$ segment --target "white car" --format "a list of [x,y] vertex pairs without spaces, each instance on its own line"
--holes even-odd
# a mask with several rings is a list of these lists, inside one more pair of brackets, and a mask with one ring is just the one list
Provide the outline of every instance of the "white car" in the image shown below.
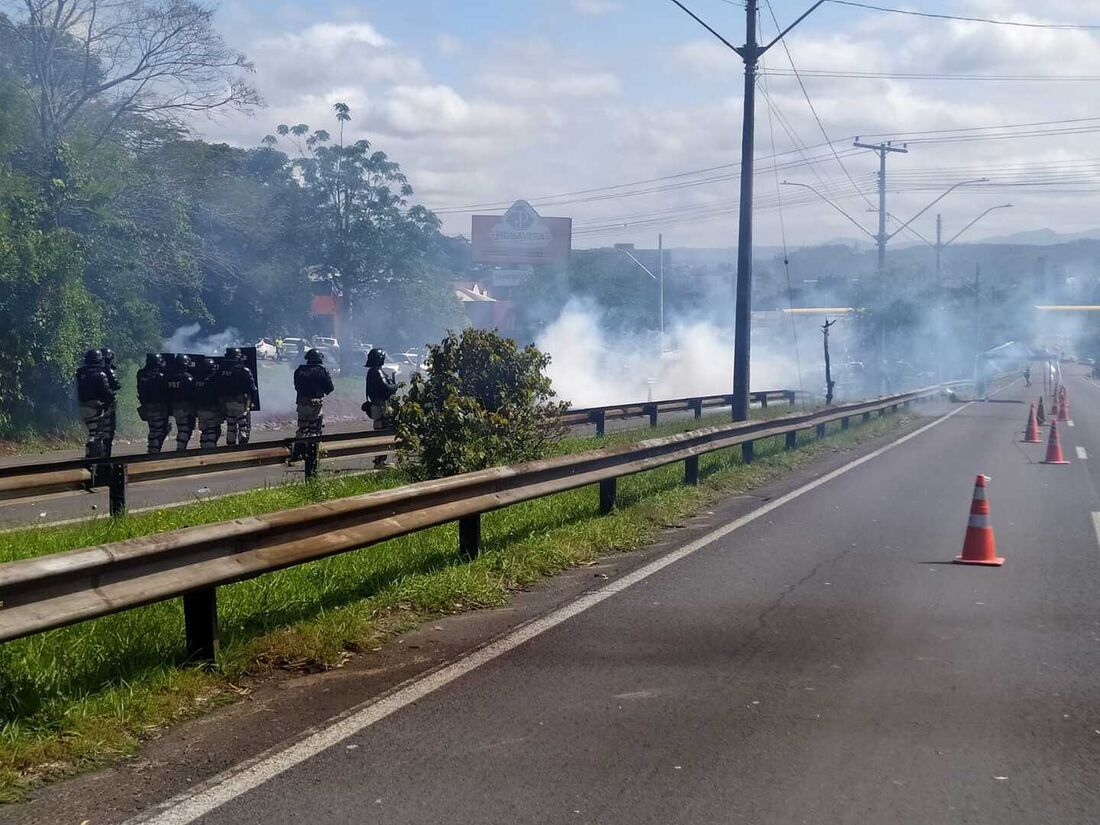
[[273,341],[267,338],[261,338],[252,345],[256,348],[257,359],[262,360],[276,360],[278,354],[277,349]]

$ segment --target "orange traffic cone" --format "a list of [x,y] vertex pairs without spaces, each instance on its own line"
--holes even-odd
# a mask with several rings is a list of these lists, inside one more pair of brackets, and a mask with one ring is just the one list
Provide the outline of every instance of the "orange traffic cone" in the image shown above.
[[1065,387],[1063,385],[1060,389],[1060,397],[1058,421],[1069,421],[1069,407],[1068,394]]
[[1059,402],[1056,396],[1052,403],[1051,414],[1051,419],[1052,423],[1058,420],[1059,416]]
[[1057,465],[1070,464],[1063,457],[1057,425],[1057,420],[1052,420],[1046,455],[1045,459],[1040,463]]
[[1036,415],[1035,403],[1032,403],[1030,408],[1024,443],[1041,443],[1041,437],[1039,431]]
[[962,554],[954,559],[954,563],[975,565],[994,566],[1004,565],[1004,557],[997,557],[994,534],[990,520],[990,509],[986,494],[986,476],[979,474],[976,479],[971,509]]
[[1036,415],[1036,420],[1039,425],[1044,425],[1046,421],[1046,416],[1044,406],[1044,400],[1042,396],[1040,396],[1038,403]]

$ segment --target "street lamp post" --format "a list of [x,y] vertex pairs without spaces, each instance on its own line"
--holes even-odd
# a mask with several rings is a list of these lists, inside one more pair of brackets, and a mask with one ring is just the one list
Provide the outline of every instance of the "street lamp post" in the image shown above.
[[658,250],[660,259],[657,276],[624,246],[615,246],[616,249],[626,255],[653,280],[658,283],[658,305],[660,349],[664,353],[665,343],[664,282],[663,249],[663,234],[659,234],[658,241]]

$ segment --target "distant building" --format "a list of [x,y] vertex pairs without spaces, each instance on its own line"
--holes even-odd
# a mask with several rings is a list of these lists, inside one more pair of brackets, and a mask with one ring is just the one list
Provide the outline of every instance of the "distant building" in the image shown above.
[[497,329],[507,335],[515,332],[515,321],[512,301],[496,299],[490,295],[487,287],[477,282],[469,281],[459,281],[454,283],[455,296],[464,307],[467,318],[472,326],[482,329]]

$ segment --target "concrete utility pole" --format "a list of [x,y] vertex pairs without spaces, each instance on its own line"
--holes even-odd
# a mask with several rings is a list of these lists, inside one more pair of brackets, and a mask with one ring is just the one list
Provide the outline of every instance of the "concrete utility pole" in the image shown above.
[[962,229],[946,242],[942,242],[942,215],[937,215],[937,225],[936,242],[934,246],[936,255],[935,262],[935,285],[939,286],[941,279],[942,255],[943,249],[955,242],[958,238],[982,219],[993,211],[1006,208],[1012,208],[1014,204],[1003,204],[991,207],[979,215],[966,225]]
[[872,150],[879,155],[880,167],[878,175],[879,211],[878,233],[876,237],[877,255],[877,273],[880,289],[880,299],[882,306],[882,317],[880,321],[879,350],[880,390],[884,395],[888,387],[886,364],[886,333],[885,310],[887,294],[885,276],[886,247],[890,238],[886,229],[887,218],[886,193],[887,166],[885,162],[889,153],[908,153],[906,146],[894,147],[891,142],[885,142],[875,145],[862,143],[858,139],[852,144],[856,147]]
[[[758,60],[796,26],[828,0],[819,0],[762,48],[757,41],[758,0],[746,0],[746,44],[741,47],[734,46],[714,29],[678,0],[671,1],[741,58],[745,65],[740,188],[737,278],[735,288],[733,397],[732,416],[734,421],[749,420],[752,271],[753,194],[755,109],[755,88]],[[745,459],[751,459],[751,441],[742,446]]]

